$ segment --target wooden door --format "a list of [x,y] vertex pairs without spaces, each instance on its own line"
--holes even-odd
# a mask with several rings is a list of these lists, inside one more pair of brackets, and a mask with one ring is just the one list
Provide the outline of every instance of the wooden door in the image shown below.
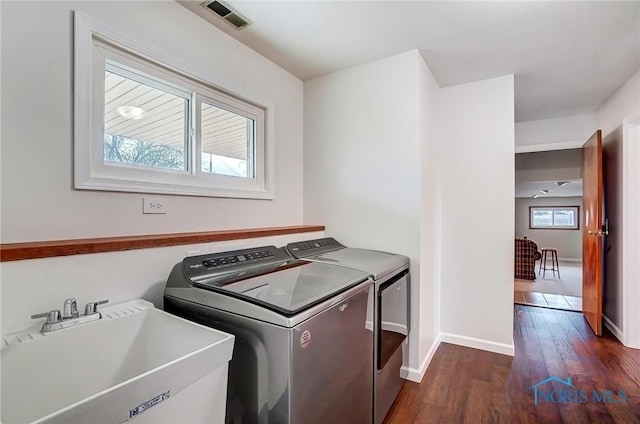
[[591,138],[582,146],[582,170],[583,192],[582,210],[583,278],[582,306],[584,317],[596,335],[600,336],[602,332],[603,267],[603,181],[602,148],[602,135],[601,130],[597,130]]

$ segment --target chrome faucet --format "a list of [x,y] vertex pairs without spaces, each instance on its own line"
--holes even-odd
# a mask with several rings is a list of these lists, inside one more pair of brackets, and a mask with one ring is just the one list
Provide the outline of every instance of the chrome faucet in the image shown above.
[[91,302],[86,304],[84,314],[80,315],[77,308],[77,302],[75,296],[64,300],[63,313],[61,314],[60,310],[53,310],[38,314],[32,315],[31,318],[34,319],[46,317],[47,318],[42,327],[42,332],[49,332],[77,325],[101,319],[102,317],[101,313],[97,311],[97,306],[108,302],[108,300],[104,300],[97,302]]
[[71,298],[65,300],[62,319],[66,319],[77,318],[79,315],[77,308],[77,302],[75,297],[71,297]]

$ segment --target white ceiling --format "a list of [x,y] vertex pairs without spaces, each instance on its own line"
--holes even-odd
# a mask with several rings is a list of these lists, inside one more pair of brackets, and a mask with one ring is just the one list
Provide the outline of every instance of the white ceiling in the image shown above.
[[[581,197],[583,193],[583,189],[582,180],[570,180],[569,184],[559,187],[556,181],[536,182],[520,182],[516,183],[516,198],[529,198],[537,194],[540,198],[547,197]],[[541,190],[548,190],[547,194],[542,193]]]
[[480,80],[514,73],[516,88],[516,122],[593,112],[640,69],[640,2],[588,1],[579,2],[541,1],[530,2],[386,1],[231,1],[227,2],[254,23],[240,32],[200,5],[201,1],[179,1],[185,6],[298,77],[304,80],[418,48],[441,87]]

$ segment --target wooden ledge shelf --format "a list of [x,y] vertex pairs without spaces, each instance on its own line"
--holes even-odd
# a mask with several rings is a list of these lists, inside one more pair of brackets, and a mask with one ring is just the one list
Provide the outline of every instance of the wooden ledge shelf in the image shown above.
[[43,241],[16,243],[0,244],[0,262],[12,261],[84,254],[109,252],[193,244],[216,242],[302,233],[324,231],[325,227],[321,225],[304,225],[300,226],[274,227],[216,231],[133,236],[65,240]]

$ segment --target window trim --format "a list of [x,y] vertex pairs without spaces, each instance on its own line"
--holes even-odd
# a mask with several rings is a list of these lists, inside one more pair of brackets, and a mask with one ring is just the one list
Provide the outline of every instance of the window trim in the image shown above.
[[[273,199],[275,178],[274,159],[274,103],[247,92],[245,88],[222,81],[210,74],[187,64],[133,37],[124,35],[81,12],[74,11],[74,128],[73,135],[74,157],[74,187],[78,189],[220,197],[263,199]],[[144,170],[127,167],[130,175],[114,176],[104,172],[102,160],[103,151],[96,152],[95,140],[103,138],[104,120],[103,107],[94,107],[91,100],[104,98],[104,75],[101,84],[95,84],[95,69],[104,59],[96,56],[94,44],[96,40],[112,45],[126,54],[141,58],[155,66],[168,69],[175,77],[206,90],[198,92],[210,98],[213,92],[216,101],[232,107],[235,102],[252,105],[262,113],[263,140],[259,143],[256,139],[255,178],[243,178],[214,174],[206,175],[208,184],[198,183],[195,172],[202,167],[196,160],[196,151],[188,158],[188,171],[177,171],[187,175],[177,175],[175,170],[149,169]],[[145,173],[178,177],[168,183],[146,178]],[[95,159],[98,152],[100,157],[99,164]],[[138,173],[136,179],[130,176]]]
[[[529,229],[557,230],[579,230],[581,217],[580,216],[580,206],[529,206]],[[573,226],[537,226],[533,224],[533,215],[535,211],[539,211],[542,210],[546,211],[565,210],[573,210],[575,214],[576,218],[576,224]]]

